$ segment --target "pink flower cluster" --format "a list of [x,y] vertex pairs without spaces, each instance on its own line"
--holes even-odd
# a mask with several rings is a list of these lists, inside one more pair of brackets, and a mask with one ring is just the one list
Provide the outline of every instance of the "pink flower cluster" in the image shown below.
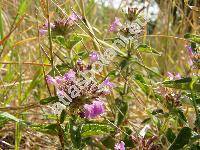
[[175,74],[170,72],[167,72],[167,76],[168,76],[170,80],[176,80],[181,79],[181,75],[179,73]]
[[121,142],[115,144],[115,145],[114,149],[117,150],[125,150],[125,144],[122,140]]
[[86,114],[84,114],[86,118],[94,118],[104,113],[105,109],[104,108],[104,103],[100,100],[96,100],[91,103],[93,104],[88,105],[90,104],[86,104],[84,105],[85,113]]
[[[82,78],[77,78],[77,76],[80,76],[81,72],[83,73],[89,69],[87,68],[91,69],[90,67],[86,66],[84,66],[82,62],[78,59],[77,66],[72,70],[73,69],[70,70],[62,76],[57,76],[54,78],[48,74],[46,79],[48,83],[54,85],[56,88],[58,96],[62,97],[62,103],[66,104],[68,102],[63,102],[63,100],[67,100],[71,102],[78,101],[82,98],[87,97],[85,98],[90,98],[91,100],[95,100],[90,104],[85,104],[83,107],[85,112],[84,113],[86,118],[94,118],[100,115],[104,112],[104,105],[102,101],[100,100],[102,96],[104,96],[110,93],[110,89],[114,87],[114,84],[107,78],[100,84],[98,85],[93,82],[90,80]],[[98,53],[94,52],[90,55],[90,62],[94,62],[98,60]]]
[[[74,13],[72,13],[66,20],[56,21],[54,22],[56,23],[50,23],[50,27],[51,29],[55,29],[57,26],[62,24],[63,26],[67,26],[66,25],[70,27],[74,25],[75,21],[79,20],[79,19],[82,17]],[[39,30],[40,35],[42,35],[42,36],[46,34],[48,31],[48,25],[47,20],[46,22]]]
[[189,56],[190,58],[188,64],[189,62],[189,65],[194,67],[195,68],[200,68],[200,53],[197,51],[193,50],[191,46],[187,45],[186,46],[187,51],[188,49]]
[[121,22],[120,22],[119,18],[115,17],[115,19],[110,26],[109,29],[110,32],[114,32],[118,31],[118,28],[122,26]]
[[[39,29],[40,36],[41,34],[42,36],[46,34],[48,31],[48,22],[46,20],[46,23],[42,26],[43,27]],[[55,28],[55,25],[52,23],[50,23],[50,28],[53,29]]]

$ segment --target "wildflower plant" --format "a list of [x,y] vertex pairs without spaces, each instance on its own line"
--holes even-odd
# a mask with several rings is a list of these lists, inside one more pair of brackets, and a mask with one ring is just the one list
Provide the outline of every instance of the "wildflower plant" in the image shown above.
[[[53,89],[55,94],[48,105],[52,106],[54,114],[61,120],[57,122],[59,125],[59,137],[62,147],[67,147],[70,142],[72,143],[71,147],[81,149],[94,142],[98,139],[99,141],[97,147],[101,149],[112,148],[110,149],[122,150],[134,148],[141,149],[162,149],[167,147],[159,137],[160,131],[168,142],[174,141],[168,149],[181,148],[189,143],[189,139],[192,133],[188,125],[187,119],[183,112],[183,99],[196,99],[199,94],[190,91],[194,89],[198,92],[199,82],[199,78],[193,79],[189,77],[185,78],[178,73],[166,72],[166,80],[161,84],[156,84],[156,80],[161,77],[160,73],[153,70],[144,65],[140,53],[147,53],[158,56],[162,54],[142,41],[148,21],[142,13],[145,8],[139,9],[129,6],[127,10],[123,12],[125,17],[121,18],[115,17],[113,22],[109,25],[107,30],[114,38],[107,43],[96,37],[92,28],[85,16],[78,15],[74,10],[71,16],[54,22],[53,26],[50,26],[53,36],[53,41],[57,44],[64,48],[73,50],[75,52],[70,54],[67,60],[62,60],[62,69],[56,69],[56,67],[46,76],[46,80],[49,86]],[[154,110],[146,110],[150,117],[143,120],[144,127],[132,130],[131,123],[128,118],[131,117],[129,105],[130,101],[134,95],[133,83],[136,84],[139,94],[158,101],[163,106]],[[87,48],[84,44],[85,39],[78,32],[85,29],[92,41],[94,50],[75,51],[77,47]],[[175,122],[184,126],[176,137],[171,129],[165,126]],[[187,141],[178,146],[176,140],[181,143],[179,136],[187,132],[189,136]],[[189,55],[193,63],[199,62],[192,48],[188,47],[189,51]],[[196,118],[197,130],[199,130],[199,111],[195,102],[192,103],[196,111]],[[189,90],[188,92],[178,91],[170,88]],[[66,142],[64,137],[70,135],[71,140]],[[190,84],[193,82],[192,88],[187,89],[186,84]],[[42,103],[48,99],[41,100]],[[62,124],[66,123],[63,129]],[[72,37],[72,41],[68,40]]]

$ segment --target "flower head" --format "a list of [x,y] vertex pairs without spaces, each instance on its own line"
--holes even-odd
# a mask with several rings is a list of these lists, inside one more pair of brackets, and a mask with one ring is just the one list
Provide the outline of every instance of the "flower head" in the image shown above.
[[[48,29],[48,22],[46,20],[46,23],[42,26],[47,29]],[[50,27],[51,29],[55,28],[55,25],[52,23],[50,23]]]
[[62,76],[56,76],[54,79],[52,76],[48,75],[46,77],[47,83],[52,84],[57,87],[62,84],[65,80]]
[[110,25],[109,30],[110,32],[114,32],[118,30],[118,27],[121,27],[122,25],[119,19],[120,18],[115,17],[115,18],[114,22]]
[[90,56],[90,60],[92,63],[98,61],[99,59],[99,54],[97,52],[93,52],[88,56]]
[[65,73],[64,77],[66,78],[64,79],[68,79],[67,80],[75,78],[76,73],[71,69],[66,73]]
[[44,35],[48,32],[46,29],[39,29],[39,34],[43,36]]
[[[46,34],[48,31],[48,22],[46,21],[44,25],[43,24],[42,28],[39,29],[40,36],[41,34],[42,36]],[[53,29],[55,28],[55,24],[51,23],[50,24],[50,28]]]
[[114,149],[117,150],[125,150],[125,144],[122,140],[121,142],[115,144],[115,145]]
[[78,20],[78,18],[77,14],[73,13],[69,16],[68,20],[69,19],[73,21],[74,21]]
[[176,79],[174,80],[181,79],[181,75],[179,73],[175,74],[171,73],[172,72],[167,72],[167,76],[168,76],[170,80],[173,80]]
[[99,100],[95,100],[94,102],[93,100],[93,103],[89,105],[90,104],[85,104],[84,106],[85,114],[84,114],[86,118],[94,118],[104,113],[105,109],[104,108],[104,104],[103,102]]
[[186,47],[188,51],[190,56],[194,55],[193,54],[193,51],[191,46],[187,45],[184,47]]
[[46,78],[47,83],[51,84],[55,83],[55,79],[49,75],[47,75]]
[[74,25],[74,22],[79,20],[80,17],[81,19],[81,17],[74,13],[72,13],[67,19],[66,24],[68,24],[70,26]]
[[190,58],[188,62],[189,66],[193,66],[193,62],[191,58]]
[[110,82],[109,79],[110,78],[106,78],[103,83],[103,85],[107,86],[111,88],[114,87],[114,83]]

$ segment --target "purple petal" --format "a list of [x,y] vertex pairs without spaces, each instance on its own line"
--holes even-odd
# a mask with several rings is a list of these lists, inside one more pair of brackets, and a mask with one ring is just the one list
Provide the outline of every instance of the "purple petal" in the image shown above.
[[75,21],[79,20],[80,17],[81,19],[81,17],[74,13],[72,13],[68,18],[66,21],[66,23],[70,26],[72,26],[73,25]]
[[187,45],[186,46],[186,47],[188,51],[190,56],[194,55],[193,54],[193,51],[191,46]]
[[122,140],[120,143],[116,143],[114,149],[117,150],[125,150],[125,144]]
[[108,78],[106,78],[103,83],[104,85],[110,87],[110,88],[114,87],[114,84],[108,80],[110,79]]
[[103,102],[99,100],[95,100],[94,102],[93,100],[93,103],[89,105],[90,104],[86,104],[84,105],[84,109],[85,111],[84,110],[85,117],[91,119],[89,118],[94,118],[104,113],[105,109],[104,108],[104,104]]
[[76,73],[71,69],[66,73],[65,73],[64,77],[66,78],[64,79],[68,79],[67,80],[75,78]]
[[97,52],[93,52],[88,56],[90,56],[90,60],[91,62],[95,62],[99,60],[99,54]]
[[93,101],[94,111],[95,116],[97,116],[104,113],[105,109],[104,111],[104,103],[103,102],[98,100],[99,101]]
[[68,20],[69,19],[73,21],[77,21],[78,20],[78,16],[74,13],[73,13],[69,16]]
[[56,76],[55,79],[57,84],[61,84],[65,81],[63,77],[60,76]]
[[178,72],[175,77],[175,79],[181,79],[181,76]]
[[181,76],[178,72],[175,76],[173,73],[169,72],[167,72],[167,76],[168,76],[170,80],[179,79],[181,79]]
[[44,29],[39,29],[40,36],[41,34],[42,36],[46,34],[48,31]]
[[121,22],[120,22],[119,18],[115,17],[115,18],[114,22],[110,25],[109,30],[111,32],[113,32],[117,31],[118,27],[122,26]]
[[[43,26],[45,29],[48,29],[48,23],[47,20]],[[52,23],[50,23],[50,27],[51,29],[55,28],[55,25]]]
[[193,62],[192,59],[189,59],[188,64],[191,66],[193,66]]
[[49,75],[47,75],[46,78],[47,83],[51,84],[55,84],[56,82],[54,78]]
[[93,105],[85,104],[84,107],[84,111],[85,109],[84,114],[87,119],[88,118],[93,118],[94,113],[93,110]]
[[79,65],[83,64],[82,60],[80,59],[78,59],[77,62],[78,66]]
[[167,72],[167,75],[171,81],[172,80],[174,79],[174,75],[170,72]]

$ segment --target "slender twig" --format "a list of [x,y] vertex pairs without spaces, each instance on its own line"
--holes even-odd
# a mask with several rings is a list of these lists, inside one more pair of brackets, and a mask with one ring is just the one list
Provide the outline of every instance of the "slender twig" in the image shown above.
[[[43,66],[43,65],[47,67],[51,66],[51,64],[44,64],[33,62],[21,62],[22,65],[26,65],[39,66]],[[0,61],[0,64],[11,64],[9,65],[15,64],[19,65],[19,62],[15,62],[5,61],[7,62]]]

